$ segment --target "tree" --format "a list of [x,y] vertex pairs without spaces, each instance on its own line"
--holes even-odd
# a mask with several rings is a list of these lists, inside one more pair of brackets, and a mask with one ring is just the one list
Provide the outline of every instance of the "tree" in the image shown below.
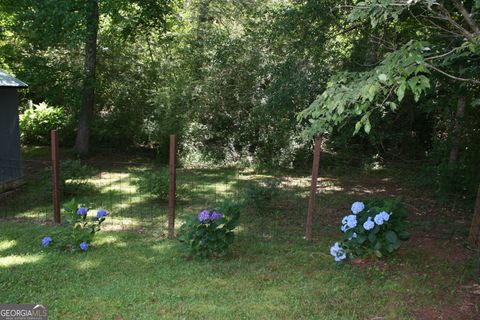
[[[458,157],[458,147],[460,123],[465,111],[465,91],[473,94],[480,81],[480,70],[474,65],[466,69],[458,68],[458,61],[478,61],[480,40],[480,29],[477,19],[480,8],[480,2],[454,0],[449,2],[430,0],[426,1],[382,0],[370,0],[356,4],[349,17],[350,23],[361,23],[369,20],[372,27],[399,25],[402,20],[415,19],[424,29],[413,34],[411,38],[399,48],[394,47],[391,51],[385,54],[382,61],[369,70],[357,72],[339,72],[331,78],[326,88],[307,109],[299,114],[299,120],[309,122],[305,133],[308,137],[318,133],[327,133],[352,118],[356,119],[355,134],[362,128],[368,134],[371,130],[370,116],[375,113],[386,113],[395,111],[409,91],[417,102],[432,86],[432,81],[449,81],[462,88],[457,105],[457,118],[454,133],[450,162],[454,163]],[[478,217],[479,213],[476,209],[472,230],[478,229]],[[478,230],[470,238],[474,243],[478,242]],[[460,69],[464,74],[454,74]]]
[[[168,25],[168,18],[173,10],[173,1],[148,0],[144,1],[136,0],[70,0],[20,1],[6,0],[1,4],[0,9],[14,17],[14,23],[8,23],[8,29],[20,39],[17,52],[11,54],[9,59],[20,62],[26,67],[23,73],[34,91],[34,99],[49,98],[56,105],[64,105],[73,113],[79,113],[75,148],[78,153],[86,153],[89,147],[91,120],[95,110],[96,93],[100,89],[96,77],[98,61],[98,36],[105,29],[116,32],[118,41],[134,41],[138,35],[148,35],[152,33],[165,31]],[[59,70],[61,65],[65,65],[65,69]],[[79,77],[82,85],[78,87]],[[51,63],[50,69],[45,67]]]
[[90,135],[90,122],[93,115],[95,95],[95,86],[97,59],[97,40],[99,24],[99,7],[98,0],[87,0],[86,21],[86,25],[87,27],[85,39],[85,56],[84,67],[85,77],[83,87],[83,95],[77,134],[74,149],[78,154],[84,154],[88,152]]

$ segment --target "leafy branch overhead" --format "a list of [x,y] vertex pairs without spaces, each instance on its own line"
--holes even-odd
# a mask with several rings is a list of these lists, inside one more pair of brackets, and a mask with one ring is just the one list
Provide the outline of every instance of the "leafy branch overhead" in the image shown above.
[[[304,134],[307,138],[317,134],[329,133],[336,127],[340,126],[348,119],[353,117],[360,119],[356,122],[354,134],[358,132],[362,127],[367,134],[371,129],[370,115],[375,112],[385,113],[396,110],[407,92],[411,92],[416,103],[431,86],[433,73],[470,85],[480,84],[477,71],[472,78],[453,74],[449,69],[461,59],[470,61],[478,58],[479,28],[461,2],[453,1],[451,6],[446,6],[443,2],[428,1],[371,0],[357,3],[353,8],[348,18],[349,22],[370,21],[372,29],[380,25],[398,22],[402,15],[413,16],[415,19],[434,24],[434,31],[439,30],[448,34],[449,43],[430,41],[432,30],[417,30],[415,38],[385,54],[382,61],[369,70],[356,72],[338,72],[330,78],[325,89],[310,106],[298,115],[298,121],[308,121]],[[478,10],[480,2],[477,1],[471,10]],[[463,73],[469,68],[462,68]]]
[[419,41],[412,41],[407,44],[397,51],[387,54],[381,64],[371,70],[363,72],[341,72],[332,77],[328,83],[325,91],[305,110],[299,114],[299,119],[308,119],[310,126],[307,132],[311,134],[320,132],[325,133],[331,131],[334,126],[339,125],[348,118],[354,116],[362,116],[356,127],[357,133],[362,126],[367,133],[372,129],[369,119],[372,112],[377,111],[385,112],[387,108],[393,111],[397,108],[397,103],[403,100],[406,90],[411,90],[417,102],[424,91],[430,87],[428,75],[430,71],[424,56],[424,52],[429,50],[426,43]]

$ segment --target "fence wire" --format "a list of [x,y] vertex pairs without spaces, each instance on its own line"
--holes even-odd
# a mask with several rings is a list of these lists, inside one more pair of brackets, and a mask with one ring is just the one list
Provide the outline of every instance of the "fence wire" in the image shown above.
[[[304,234],[310,182],[309,175],[272,175],[234,168],[220,168],[198,169],[178,168],[177,174],[176,227],[180,226],[188,215],[196,214],[204,209],[213,209],[221,200],[229,199],[242,204],[241,231],[250,236],[265,239],[288,237],[294,234],[300,238]],[[166,234],[168,210],[167,196],[168,184],[167,168],[150,163],[132,162],[121,163],[119,162],[63,160],[61,164],[61,205],[73,199],[78,203],[94,210],[102,208],[109,212],[109,216],[104,225],[105,229],[114,230],[132,230],[155,229]],[[0,161],[0,176],[4,182],[13,174],[21,175],[19,183],[11,185],[9,190],[0,194],[0,218],[30,221],[38,223],[49,223],[53,220],[51,161],[28,160],[14,162]],[[150,188],[158,192],[148,192]],[[141,185],[147,185],[147,191]]]

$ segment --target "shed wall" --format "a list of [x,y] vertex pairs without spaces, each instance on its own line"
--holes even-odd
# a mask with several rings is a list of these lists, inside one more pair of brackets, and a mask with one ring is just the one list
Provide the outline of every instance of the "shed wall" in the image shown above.
[[0,87],[0,184],[17,179],[21,178],[23,174],[21,156],[19,121],[17,90],[16,88],[12,88]]

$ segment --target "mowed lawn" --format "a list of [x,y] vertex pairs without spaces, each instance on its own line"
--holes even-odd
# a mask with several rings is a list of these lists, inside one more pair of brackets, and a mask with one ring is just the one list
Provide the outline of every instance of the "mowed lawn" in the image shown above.
[[[451,314],[473,319],[480,306],[469,301],[468,312],[464,313],[465,297],[460,291],[463,285],[478,280],[477,270],[478,262],[471,251],[466,251],[463,246],[464,227],[454,227],[459,236],[438,240],[432,236],[426,237],[420,231],[431,229],[432,221],[416,219],[412,224],[413,238],[404,244],[401,250],[385,261],[369,260],[358,263],[335,263],[328,252],[333,242],[340,237],[338,221],[346,213],[352,200],[365,199],[373,194],[384,196],[398,195],[407,188],[397,184],[389,187],[388,179],[376,175],[365,177],[368,186],[348,176],[322,176],[319,215],[316,219],[315,240],[310,243],[303,240],[305,207],[290,204],[305,200],[301,181],[308,181],[308,176],[292,176],[289,180],[284,177],[276,206],[246,210],[230,255],[222,259],[208,260],[192,259],[184,246],[179,241],[166,239],[162,221],[147,228],[118,229],[110,227],[98,234],[90,250],[85,253],[70,254],[44,250],[40,245],[42,237],[49,234],[51,226],[32,223],[5,220],[0,223],[0,303],[39,303],[48,306],[50,319],[344,319],[422,319],[423,314]],[[202,184],[191,182],[193,193],[207,193],[228,187],[226,176],[236,180],[257,180],[258,175],[244,173],[242,178],[222,169],[190,172],[187,177],[196,177]],[[186,215],[194,213],[196,206],[189,207],[190,194],[183,200],[177,227]],[[129,204],[141,209],[140,202],[150,203],[147,198]],[[112,221],[121,221],[123,217],[112,212]],[[101,201],[102,192],[101,187],[93,200]],[[418,207],[412,211],[412,218],[424,209]],[[35,188],[26,191],[34,199]],[[294,200],[287,204],[288,193]],[[414,201],[407,195],[406,202]],[[14,200],[6,206],[16,205]],[[20,199],[29,195],[19,194]],[[379,189],[367,189],[373,185]]]

